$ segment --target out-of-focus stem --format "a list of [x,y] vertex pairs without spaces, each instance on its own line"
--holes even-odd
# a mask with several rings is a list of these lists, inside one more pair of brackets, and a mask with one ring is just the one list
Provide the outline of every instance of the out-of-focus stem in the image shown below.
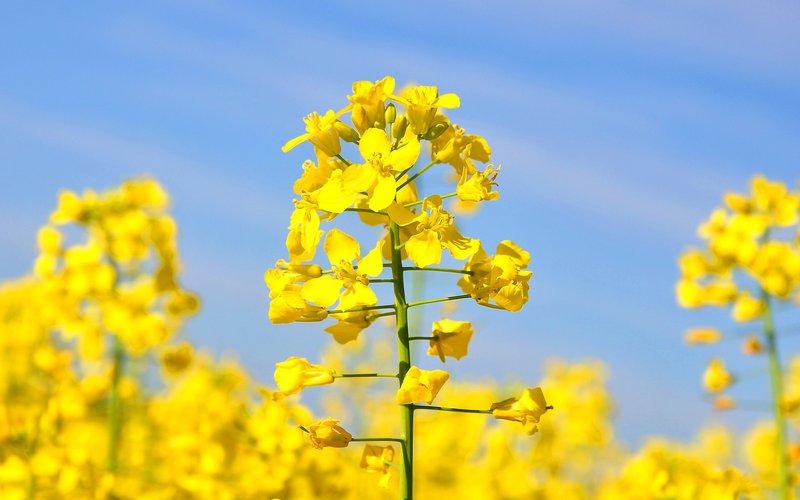
[[122,402],[119,387],[125,361],[125,355],[123,346],[117,335],[112,335],[112,363],[111,384],[108,402],[108,412],[109,442],[107,460],[107,470],[110,472],[116,472],[118,468],[119,449],[122,435],[123,414]]
[[773,317],[770,295],[763,290],[761,294],[765,304],[762,321],[769,367],[771,385],[773,413],[776,429],[776,449],[778,457],[778,499],[783,500],[789,500],[789,467],[786,440],[786,422],[783,404],[783,374],[777,347],[776,334]]
[[[402,257],[400,248],[399,226],[394,222],[390,222],[389,227],[391,239],[392,260],[391,264],[392,274],[394,281],[394,291],[397,335],[398,341],[398,376],[401,385],[411,365],[411,355],[408,322],[408,307],[406,299],[403,275]],[[403,441],[403,473],[400,478],[401,488],[401,497],[405,500],[411,500],[413,496],[413,420],[414,404],[401,405],[401,414],[402,428],[401,437]]]

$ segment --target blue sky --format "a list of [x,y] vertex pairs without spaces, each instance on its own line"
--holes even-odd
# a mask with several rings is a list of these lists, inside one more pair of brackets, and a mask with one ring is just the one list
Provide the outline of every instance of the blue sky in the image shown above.
[[[29,269],[35,253],[35,233],[54,205],[58,189],[108,188],[128,177],[148,173],[163,182],[173,197],[188,285],[204,297],[204,312],[190,323],[187,335],[216,352],[234,352],[257,378],[270,383],[274,362],[295,354],[314,358],[328,337],[312,325],[281,327],[269,325],[263,271],[284,255],[283,240],[291,206],[291,185],[310,149],[299,148],[284,156],[279,146],[302,131],[304,114],[343,106],[352,81],[393,75],[400,82],[432,84],[461,96],[462,108],[450,114],[455,122],[486,137],[493,148],[493,162],[502,164],[499,201],[463,223],[464,233],[481,238],[489,247],[510,237],[532,251],[534,276],[530,303],[521,313],[505,315],[464,305],[457,319],[474,319],[479,327],[468,358],[447,367],[457,378],[538,380],[543,360],[552,355],[571,360],[598,358],[611,365],[610,384],[618,402],[618,433],[632,443],[651,433],[684,438],[715,415],[702,400],[699,377],[710,355],[723,355],[736,367],[750,372],[762,362],[739,357],[736,344],[691,351],[681,344],[684,328],[706,322],[729,325],[722,313],[680,311],[673,298],[677,254],[695,242],[695,227],[718,204],[724,190],[744,190],[756,172],[796,185],[800,171],[800,34],[800,7],[790,2],[495,2],[368,3],[142,2],[121,6],[99,1],[43,5],[4,2],[0,13],[0,278],[18,277]],[[743,383],[739,395],[761,400],[765,378]],[[726,415],[725,421],[743,427],[755,414]],[[792,312],[785,312],[778,320],[790,324]],[[787,355],[800,346],[787,340]]]

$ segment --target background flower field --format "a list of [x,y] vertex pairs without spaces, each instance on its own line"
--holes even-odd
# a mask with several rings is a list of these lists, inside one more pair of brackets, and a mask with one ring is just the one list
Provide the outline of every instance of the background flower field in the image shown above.
[[[298,148],[284,155],[280,146],[303,131],[302,116],[345,103],[353,81],[394,75],[399,85],[430,84],[460,95],[462,107],[446,111],[450,119],[491,143],[501,196],[470,215],[460,214],[464,230],[493,245],[509,236],[531,253],[530,302],[519,314],[469,308],[475,331],[467,359],[446,362],[452,378],[437,397],[437,405],[487,405],[538,384],[552,406],[533,438],[477,415],[420,415],[416,468],[421,499],[451,492],[501,498],[578,495],[613,498],[655,486],[685,499],[726,494],[696,490],[701,484],[755,491],[775,483],[766,357],[739,351],[751,328],[736,326],[725,309],[681,310],[674,289],[685,270],[677,258],[706,243],[695,232],[729,192],[749,194],[751,179],[760,173],[797,191],[797,68],[796,7],[674,4],[659,9],[589,3],[511,4],[500,10],[467,3],[415,6],[413,15],[350,4],[258,7],[241,3],[142,3],[134,7],[2,6],[0,110],[2,180],[0,184],[0,275],[6,283],[2,292],[2,383],[5,400],[0,427],[3,494],[201,496],[319,498],[359,494],[353,484],[393,499],[378,487],[380,475],[359,469],[360,450],[313,450],[296,427],[333,414],[348,421],[353,432],[394,432],[394,413],[382,416],[387,380],[310,389],[272,405],[258,389],[275,390],[274,364],[295,354],[343,370],[366,370],[373,361],[395,357],[384,344],[395,335],[382,318],[356,346],[333,344],[318,325],[270,325],[264,271],[286,252],[284,238],[291,211],[292,185],[309,153]],[[147,175],[164,187],[163,213],[175,222],[175,286],[161,284],[150,308],[168,320],[132,349],[144,354],[141,362],[129,363],[112,391],[111,339],[103,329],[86,336],[61,333],[64,313],[33,275],[49,263],[37,257],[54,243],[38,233],[58,205],[59,190],[106,192]],[[791,298],[774,309],[789,396],[797,383],[797,304]],[[702,383],[710,359],[722,359],[736,381],[727,391],[738,408],[720,413]],[[119,475],[108,474],[111,400],[118,400],[126,416]],[[717,326],[727,339],[712,346],[686,347],[683,333],[698,326]],[[413,300],[442,295],[452,282],[438,276],[408,285]],[[423,330],[453,311],[434,306],[409,320]],[[134,220],[125,223],[134,241],[143,228]],[[67,231],[64,240],[75,242],[80,233]],[[135,301],[151,297],[139,289]]]

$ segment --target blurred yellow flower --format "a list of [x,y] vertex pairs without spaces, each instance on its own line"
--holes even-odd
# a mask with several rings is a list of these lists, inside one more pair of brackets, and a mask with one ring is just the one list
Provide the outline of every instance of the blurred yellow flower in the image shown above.
[[734,304],[732,311],[732,316],[735,321],[740,322],[749,322],[759,318],[763,313],[766,307],[765,301],[754,297],[748,292],[744,291],[739,294]]
[[709,327],[702,327],[700,328],[694,328],[687,331],[684,338],[685,342],[690,345],[703,344],[711,344],[719,342],[722,337],[721,332],[717,329]]
[[370,472],[379,472],[382,476],[380,480],[379,485],[384,488],[388,487],[392,475],[391,470],[391,463],[394,459],[395,451],[392,446],[384,446],[366,445],[361,458],[360,467],[365,469]]
[[723,361],[716,358],[710,361],[703,375],[703,386],[710,392],[720,392],[724,390],[728,387],[735,381],[735,377],[727,370]]

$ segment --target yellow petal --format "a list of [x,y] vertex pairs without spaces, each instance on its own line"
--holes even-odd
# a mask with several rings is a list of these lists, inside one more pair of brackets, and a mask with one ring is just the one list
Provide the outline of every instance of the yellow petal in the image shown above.
[[458,108],[460,105],[460,100],[459,96],[453,93],[449,93],[438,96],[440,97],[435,101],[435,105],[442,108]]
[[306,300],[322,307],[328,307],[334,304],[339,297],[342,286],[342,281],[329,275],[326,275],[310,280],[304,284],[301,293],[302,297]]
[[356,340],[359,334],[363,329],[361,325],[344,321],[342,321],[324,329],[324,331],[332,335],[337,343],[344,344]]
[[368,189],[374,185],[377,173],[371,165],[365,164],[354,164],[347,168],[342,175],[341,180],[341,189],[349,193],[357,194]]
[[370,287],[359,282],[357,282],[345,290],[341,297],[340,306],[341,310],[346,310],[355,309],[361,307],[376,305],[378,300],[374,292]]
[[418,216],[413,211],[396,202],[394,202],[387,207],[386,210],[391,220],[401,226],[406,226],[412,223]]
[[311,134],[306,133],[292,139],[286,142],[282,147],[282,152],[286,153],[301,143],[308,140],[311,136]]
[[387,208],[394,200],[396,192],[396,182],[393,175],[390,173],[385,175],[380,173],[377,177],[377,181],[370,195],[368,207],[374,211],[381,211]]
[[383,269],[383,257],[382,250],[385,240],[381,240],[376,245],[358,264],[358,273],[374,277],[380,275]]
[[327,234],[324,244],[324,250],[332,264],[338,266],[342,261],[349,262],[359,258],[360,254],[360,247],[358,241],[349,235],[338,229],[334,228]]
[[391,143],[384,130],[373,128],[368,128],[363,134],[359,142],[359,150],[363,158],[368,161],[372,160],[374,154],[380,154],[384,160],[390,155]]
[[461,260],[467,259],[476,253],[480,247],[480,241],[477,239],[463,237],[452,225],[444,229],[442,237],[442,245],[448,249],[454,258]]
[[403,171],[415,164],[420,154],[420,143],[415,134],[413,135],[407,143],[403,144],[397,149],[388,154],[388,158],[384,161],[395,171]]
[[[317,194],[317,204],[320,209],[329,212],[336,213],[340,213],[353,204],[359,191],[358,186],[349,186],[344,176],[340,170],[336,170],[332,174],[330,178],[319,190]],[[358,184],[354,181],[353,184]]]
[[422,267],[432,264],[438,264],[441,259],[442,248],[437,234],[431,230],[425,230],[421,232],[410,237],[405,246],[408,256],[417,266]]

